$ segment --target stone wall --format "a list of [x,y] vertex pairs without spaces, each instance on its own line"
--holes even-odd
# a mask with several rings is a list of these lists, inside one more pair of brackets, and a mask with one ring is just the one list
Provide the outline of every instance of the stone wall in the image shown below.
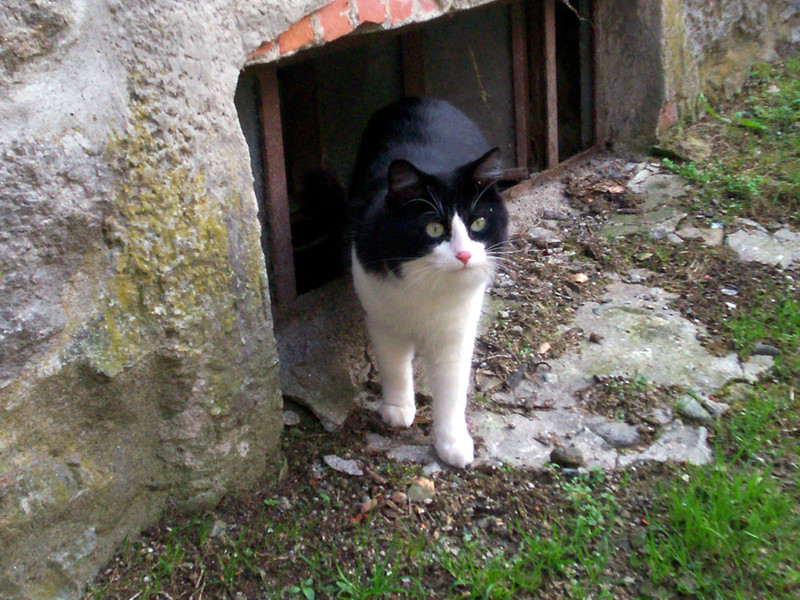
[[722,105],[740,89],[752,64],[796,51],[800,46],[800,3],[796,0],[772,0],[756,3],[746,0],[640,0],[633,2],[620,0],[598,0],[594,20],[597,48],[596,65],[597,129],[599,141],[647,149],[665,130],[681,121],[695,119],[700,113],[699,94],[703,93],[713,104]]

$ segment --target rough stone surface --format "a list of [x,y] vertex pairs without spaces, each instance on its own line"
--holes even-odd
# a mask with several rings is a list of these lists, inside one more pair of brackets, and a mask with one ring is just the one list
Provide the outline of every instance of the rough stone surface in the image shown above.
[[602,422],[590,427],[592,431],[601,437],[610,446],[614,448],[623,448],[638,445],[641,441],[640,437],[635,427],[623,422]]
[[783,227],[772,235],[763,230],[740,230],[726,238],[726,244],[739,255],[740,259],[744,261],[753,261],[786,268],[800,261],[800,234]]
[[248,48],[244,38],[278,35],[286,17],[242,18],[246,10],[231,2],[208,2],[190,11],[180,4],[90,0],[79,2],[4,2],[0,8],[0,332],[0,598],[75,598],[120,541],[156,519],[169,501],[183,509],[212,506],[224,493],[246,489],[266,474],[267,456],[275,454],[281,422],[277,361],[249,158],[232,99]]

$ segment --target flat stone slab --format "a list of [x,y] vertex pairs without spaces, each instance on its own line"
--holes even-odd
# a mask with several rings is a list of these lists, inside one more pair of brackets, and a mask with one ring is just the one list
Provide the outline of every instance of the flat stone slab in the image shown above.
[[[704,328],[687,320],[668,305],[674,296],[657,287],[616,282],[609,285],[600,302],[588,302],[578,309],[571,327],[580,327],[588,337],[592,332],[600,342],[583,342],[578,348],[551,362],[549,371],[524,380],[513,393],[501,392],[497,395],[506,405],[551,406],[551,410],[533,410],[523,415],[516,412],[501,414],[476,405],[470,410],[469,421],[477,443],[476,464],[540,467],[548,463],[554,446],[576,447],[583,453],[585,468],[615,469],[644,461],[671,461],[701,464],[711,459],[705,427],[667,419],[656,442],[642,448],[632,426],[586,413],[577,405],[576,392],[592,384],[594,377],[642,377],[658,385],[681,385],[692,391],[698,398],[706,399],[731,379],[753,380],[772,365],[772,356],[755,357],[743,363],[733,354],[720,357],[711,354],[697,342]],[[394,437],[368,436],[368,450],[384,453],[397,460],[428,464],[437,461],[433,451],[403,431]]]
[[757,262],[786,268],[795,263],[800,263],[800,234],[794,232],[787,228],[783,228],[771,234],[761,229],[756,229],[751,231],[741,230],[731,235],[726,238],[726,245],[736,252],[741,260],[747,262]]

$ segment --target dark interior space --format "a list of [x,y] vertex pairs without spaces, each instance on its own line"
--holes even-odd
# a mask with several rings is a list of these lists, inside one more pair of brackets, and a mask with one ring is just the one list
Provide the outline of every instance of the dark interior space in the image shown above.
[[592,38],[589,0],[578,0],[568,5],[559,1],[555,3],[557,92],[558,128],[558,152],[560,160],[564,160],[590,147],[594,141],[592,121],[593,106],[592,81]]
[[[500,147],[511,183],[548,166],[543,137],[557,139],[556,163],[589,147],[593,143],[590,0],[582,0],[571,3],[584,18],[557,0],[551,24],[555,42],[547,49],[541,0],[496,3],[392,31],[350,35],[325,46],[302,52],[277,63],[249,67],[241,76],[235,102],[250,150],[271,285],[277,288],[271,277],[289,260],[294,274],[272,298],[284,303],[344,274],[346,267],[344,195],[362,132],[371,113],[405,95],[424,94],[449,100],[474,120],[491,143]],[[282,229],[274,224],[274,187],[269,184],[270,171],[264,123],[265,106],[271,103],[279,114],[282,154],[276,159],[286,172],[282,202],[288,205],[288,222]],[[557,95],[557,125],[547,130],[544,88],[551,84]],[[555,82],[545,80],[543,62],[548,54],[556,56]],[[266,71],[276,80],[275,91],[266,91],[259,86]],[[281,255],[277,238],[288,233],[292,238]]]

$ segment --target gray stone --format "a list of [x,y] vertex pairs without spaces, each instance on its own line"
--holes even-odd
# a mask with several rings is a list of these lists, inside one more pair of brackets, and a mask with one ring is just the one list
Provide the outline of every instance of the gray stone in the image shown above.
[[364,472],[355,460],[349,459],[343,459],[340,457],[333,455],[327,455],[323,457],[323,461],[331,468],[335,471],[358,477],[363,476]]
[[709,425],[713,423],[713,417],[696,398],[687,395],[678,400],[676,407],[677,411],[681,416],[704,425]]
[[740,260],[748,262],[753,261],[786,268],[796,262],[800,262],[800,234],[784,228],[771,235],[763,230],[756,230],[752,231],[740,230],[726,238],[726,244],[739,255]]
[[698,228],[694,226],[683,226],[674,233],[684,239],[700,239],[706,246],[718,246],[722,244],[724,240],[724,230],[721,228]]
[[563,243],[561,236],[551,230],[541,227],[534,227],[528,230],[527,235],[536,246],[544,248],[559,245]]
[[579,448],[573,447],[562,447],[560,446],[553,449],[550,454],[550,461],[553,463],[566,468],[576,468],[582,466],[584,462],[583,454]]
[[273,38],[286,24],[284,19],[247,20],[234,3],[209,2],[198,16],[172,6],[89,0],[78,2],[3,3],[0,7],[3,43],[0,52],[0,311],[0,468],[3,490],[0,511],[0,597],[75,599],[122,539],[156,520],[168,504],[179,510],[206,510],[226,494],[235,494],[275,477],[282,423],[277,361],[268,288],[249,154],[233,101],[246,50],[242,32]]
[[770,356],[775,357],[780,355],[780,351],[777,347],[767,344],[761,342],[757,342],[753,348],[753,354],[763,356]]
[[603,422],[590,426],[591,430],[602,438],[610,446],[614,448],[623,448],[637,445],[641,443],[641,438],[636,428],[626,423],[618,422]]
[[294,411],[288,410],[283,411],[283,422],[284,426],[294,426],[300,424],[301,420],[300,416]]
[[640,453],[620,456],[618,462],[618,468],[626,468],[631,465],[645,461],[689,463],[698,465],[707,464],[712,459],[712,453],[707,442],[707,431],[705,427],[690,427],[674,423],[664,427],[658,439],[649,447]]
[[712,416],[717,417],[721,415],[725,412],[730,408],[729,404],[712,400],[707,398],[701,400],[702,405]]

